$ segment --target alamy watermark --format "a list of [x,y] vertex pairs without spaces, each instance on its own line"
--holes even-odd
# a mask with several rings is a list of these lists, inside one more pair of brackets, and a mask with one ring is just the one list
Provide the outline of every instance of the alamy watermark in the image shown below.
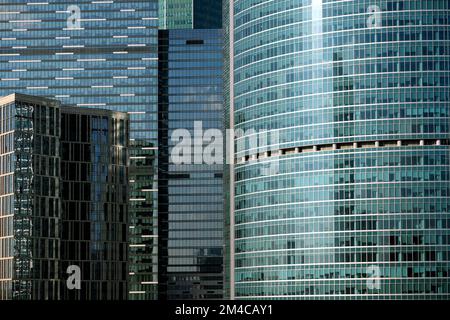
[[278,154],[280,141],[279,136],[279,130],[274,130],[270,131],[266,130],[257,131],[253,129],[249,129],[245,131],[241,129],[228,129],[224,132],[218,129],[211,129],[203,130],[203,123],[200,121],[195,121],[193,130],[183,129],[177,129],[173,131],[170,138],[174,145],[170,153],[170,162],[175,165],[204,164],[210,165],[219,164],[232,164],[250,161],[263,163],[262,170],[262,174],[269,175],[278,173],[279,165],[277,160],[274,156],[269,160],[269,155],[273,156]]
[[376,291],[381,290],[381,271],[380,267],[375,265],[372,265],[367,268],[366,273],[368,277],[367,278],[366,284],[368,289],[372,291]]
[[66,273],[69,275],[66,282],[67,288],[70,290],[80,290],[81,288],[81,270],[79,266],[75,265],[70,265],[67,269]]
[[74,30],[81,29],[81,9],[76,5],[70,5],[67,9],[69,16],[67,19],[67,29],[72,29]]
[[370,28],[378,28],[382,27],[382,11],[380,7],[376,5],[372,5],[368,7],[367,12],[370,15],[367,19],[367,27]]

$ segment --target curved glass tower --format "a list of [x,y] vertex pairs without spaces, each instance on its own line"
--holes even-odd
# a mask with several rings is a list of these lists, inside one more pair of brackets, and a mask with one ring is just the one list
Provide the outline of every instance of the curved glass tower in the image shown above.
[[[236,139],[235,192],[231,223],[234,234],[231,244],[235,252],[232,261],[232,297],[253,299],[449,299],[450,215],[450,148],[449,144],[450,84],[450,2],[446,0],[421,1],[235,0],[231,4],[234,26],[231,50],[232,83],[230,110],[235,129],[243,129],[244,136]],[[263,129],[277,139],[261,139]],[[259,136],[257,145],[248,141]]]

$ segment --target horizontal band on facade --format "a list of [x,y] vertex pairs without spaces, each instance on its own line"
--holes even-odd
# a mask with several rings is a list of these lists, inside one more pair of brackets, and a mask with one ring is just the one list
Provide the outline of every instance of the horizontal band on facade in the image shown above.
[[344,143],[326,144],[297,147],[291,147],[268,151],[251,155],[248,155],[235,159],[237,164],[241,165],[249,162],[271,158],[286,155],[326,151],[347,150],[355,149],[376,148],[408,147],[415,146],[450,146],[450,140],[430,139],[411,139],[409,140],[394,140],[372,141],[368,141]]

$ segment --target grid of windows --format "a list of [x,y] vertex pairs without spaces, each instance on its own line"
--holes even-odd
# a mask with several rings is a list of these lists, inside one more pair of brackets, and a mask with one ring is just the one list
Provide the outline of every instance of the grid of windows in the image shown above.
[[[172,136],[175,130],[181,129],[188,130],[193,138],[196,124],[202,128],[202,135],[207,129],[223,129],[222,72],[222,44],[221,29],[209,30],[176,30],[160,31],[160,124],[159,201],[160,253],[160,298],[175,299],[222,299],[223,292],[223,164],[174,164],[171,157],[174,148],[179,141]],[[203,157],[203,149],[210,141],[204,141],[201,146],[192,146],[192,157]]]
[[[279,144],[263,143],[252,149],[248,141],[249,133],[237,139],[237,159],[250,160],[236,165],[235,204],[234,209],[235,229],[235,291],[237,298],[372,299],[448,299],[450,292],[449,262],[450,248],[450,228],[449,145],[443,142],[449,139],[450,65],[449,2],[444,0],[422,1],[340,1],[282,0],[278,1],[236,0],[232,2],[234,10],[233,50],[234,74],[234,123],[237,129],[276,131],[279,135]],[[279,165],[277,174],[267,174],[264,165],[275,162]],[[391,146],[379,148],[387,140],[399,142]],[[276,155],[254,161],[263,152]],[[426,139],[434,140],[432,146],[422,142]],[[414,145],[402,144],[409,140],[417,141]],[[330,145],[321,151],[317,145]],[[335,148],[341,144],[349,144],[346,148]],[[277,152],[291,148],[292,153]]]
[[193,0],[159,0],[159,9],[160,29],[191,29],[193,22]]
[[1,141],[0,144],[1,148],[0,153],[0,299],[12,299],[12,293],[13,257],[14,257],[13,244],[13,229],[14,203],[13,184],[15,166],[14,165],[14,138],[15,116],[15,102],[9,102],[0,106],[1,119],[0,136]]
[[59,272],[60,222],[61,214],[59,196],[59,104],[49,100],[34,101],[23,97],[18,99],[13,95],[2,99],[5,103],[1,104],[2,126],[1,137],[10,140],[2,148],[2,167],[0,196],[1,200],[1,229],[4,234],[0,237],[2,281],[0,281],[0,298],[18,300],[41,299],[59,299]]
[[126,0],[104,1],[79,0],[74,3],[57,0],[38,1],[16,0],[0,2],[0,97],[14,92],[58,99],[64,104],[82,107],[99,108],[130,113],[130,179],[131,183],[130,202],[130,299],[153,299],[157,297],[157,173],[155,169],[157,165],[157,57],[158,0]]
[[[127,115],[123,113],[74,107],[60,107],[60,101],[18,94],[14,94],[0,99],[1,130],[0,137],[3,141],[0,165],[0,256],[1,264],[0,299],[27,300],[89,299],[94,300],[118,300],[127,298],[128,262],[128,133],[129,125]],[[80,267],[81,290],[69,290],[65,281],[68,277],[68,266]]]
[[69,290],[64,282],[61,287],[61,299],[66,300],[126,300],[128,296],[127,284],[128,276],[128,150],[128,120],[126,114],[100,110],[94,110],[69,107],[62,107],[61,112],[61,190],[62,212],[61,257],[61,269],[64,273],[70,265],[80,266],[81,276],[81,290]]
[[220,29],[222,26],[221,10],[222,0],[159,0],[159,21],[160,29],[164,30],[177,29]]

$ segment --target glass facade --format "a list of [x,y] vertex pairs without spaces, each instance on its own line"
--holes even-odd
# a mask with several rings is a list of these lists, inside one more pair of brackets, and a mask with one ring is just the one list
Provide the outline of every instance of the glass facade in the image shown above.
[[220,29],[222,26],[222,18],[221,14],[222,0],[159,0],[159,21],[160,29],[164,30],[169,29]]
[[62,279],[67,277],[65,273],[69,266],[79,266],[81,273],[80,290],[69,290],[65,282],[61,283],[61,300],[126,300],[128,296],[127,282],[128,275],[128,162],[129,124],[127,114],[110,111],[72,107],[61,107],[61,194],[62,210],[61,263]]
[[[122,300],[128,298],[128,162],[129,124],[127,114],[103,110],[74,107],[60,107],[60,101],[19,94],[13,94],[0,99],[0,143],[1,147],[0,164],[0,300]],[[80,290],[69,289],[67,281],[70,275],[69,266],[80,268]]]
[[193,15],[194,19],[193,28],[196,29],[222,29],[222,0],[213,0],[215,1],[207,0],[194,0],[193,7],[194,8]]
[[193,22],[193,0],[159,0],[159,21],[160,29],[188,29],[192,28]]
[[57,0],[38,1],[16,0],[0,3],[0,96],[16,92],[58,99],[64,104],[80,107],[99,108],[129,113],[130,119],[130,238],[130,299],[153,299],[157,297],[157,170],[158,135],[157,130],[157,58],[158,0],[128,0],[102,1],[80,0],[73,4]]
[[0,99],[1,124],[0,133],[1,144],[0,191],[0,300],[59,299],[59,282],[60,236],[61,208],[59,194],[59,105],[56,101],[44,99],[37,100],[22,96],[11,95]]
[[[237,299],[448,299],[450,292],[450,183],[449,123],[450,103],[450,2],[445,0],[423,1],[367,1],[295,0],[265,1],[257,0],[231,0],[234,27],[231,62],[234,85],[231,94],[231,124],[247,133],[236,141],[235,204],[231,211],[233,234],[233,287]],[[254,133],[248,130],[267,130],[278,135],[278,141],[260,141],[256,148],[247,141]],[[276,165],[276,173],[265,170],[266,165]]]
[[222,30],[162,30],[160,34],[160,65],[159,70],[160,84],[159,93],[160,126],[159,193],[159,227],[160,231],[159,286],[161,299],[222,299],[223,292],[223,167],[221,163],[209,165],[202,162],[195,164],[193,158],[198,157],[203,158],[203,147],[209,146],[210,141],[205,141],[192,145],[192,161],[187,163],[174,163],[172,156],[175,147],[179,141],[174,135],[176,130],[183,129],[189,132],[193,140],[195,127],[202,127],[202,133],[209,129],[223,130],[222,65]]

